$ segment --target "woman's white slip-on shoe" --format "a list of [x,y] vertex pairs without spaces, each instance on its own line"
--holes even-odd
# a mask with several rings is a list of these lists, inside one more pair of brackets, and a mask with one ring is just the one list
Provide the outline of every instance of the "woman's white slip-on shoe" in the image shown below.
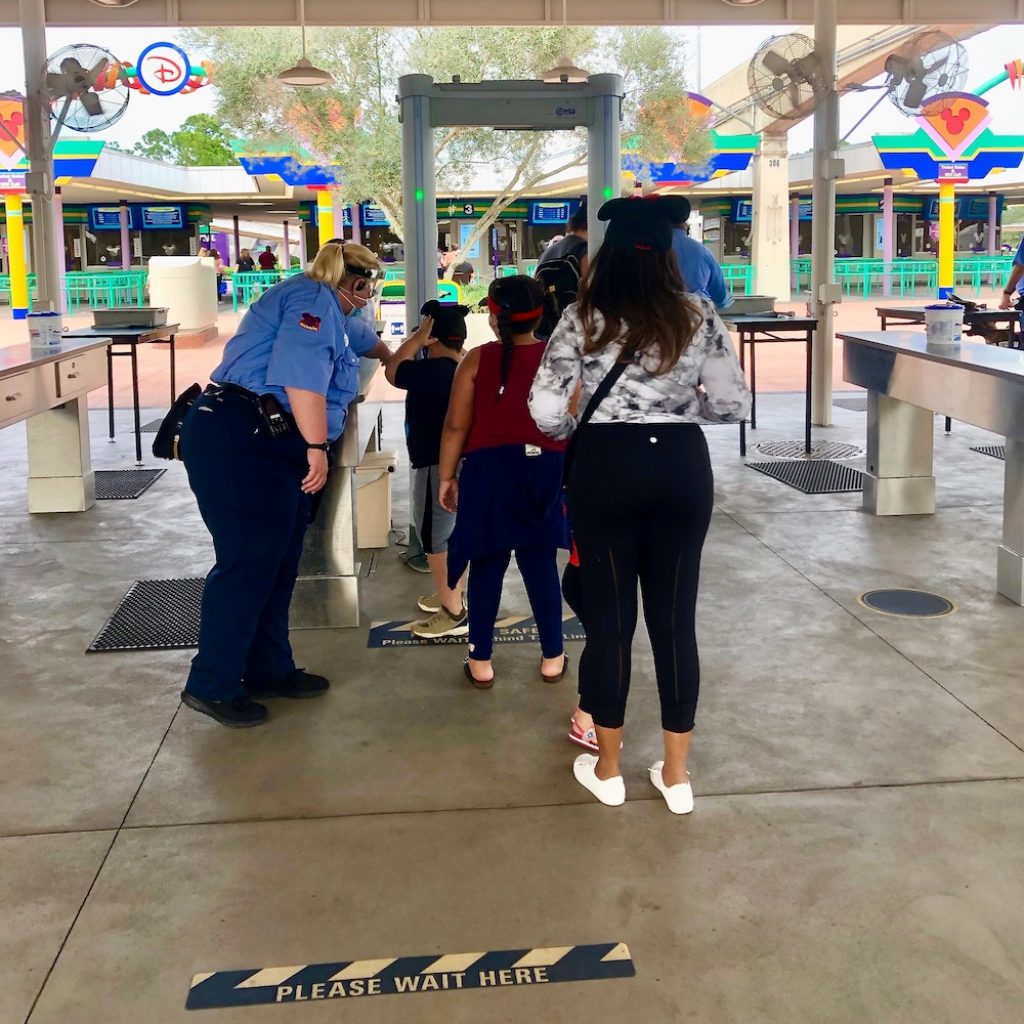
[[624,781],[621,775],[605,780],[599,779],[595,773],[595,768],[599,758],[592,754],[581,754],[575,759],[573,770],[576,780],[596,797],[602,803],[609,806],[621,806],[625,800],[625,792]]
[[687,814],[693,810],[694,802],[692,788],[689,782],[666,786],[662,778],[663,761],[657,761],[649,769],[651,781],[655,788],[661,792],[670,810],[676,814]]

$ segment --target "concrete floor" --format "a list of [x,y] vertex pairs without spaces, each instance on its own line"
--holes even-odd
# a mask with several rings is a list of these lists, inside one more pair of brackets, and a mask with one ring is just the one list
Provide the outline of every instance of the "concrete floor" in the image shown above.
[[[0,496],[0,675],[10,696],[0,723],[0,1024],[160,1024],[191,1019],[183,1007],[192,974],[216,970],[583,943],[628,942],[637,966],[635,979],[327,1003],[210,1011],[211,1020],[461,1024],[643,1021],[715,1024],[1020,1024],[1024,995],[1024,720],[1021,610],[994,594],[1003,464],[968,449],[998,439],[958,423],[948,438],[936,419],[937,515],[876,521],[859,512],[859,495],[805,496],[743,466],[734,427],[708,427],[719,497],[705,557],[699,622],[705,683],[692,762],[697,809],[688,819],[671,817],[643,770],[658,752],[657,711],[648,643],[638,636],[625,752],[628,804],[615,810],[596,805],[569,773],[575,750],[563,739],[576,678],[551,687],[536,680],[537,647],[513,644],[497,648],[498,685],[489,694],[472,691],[460,676],[460,648],[366,649],[366,630],[296,632],[299,661],[335,680],[328,698],[291,707],[276,701],[268,727],[231,733],[176,704],[190,652],[82,654],[133,579],[199,575],[209,567],[211,547],[178,464],[137,502],[104,502],[83,516],[27,516],[23,430],[0,432],[5,489]],[[426,580],[400,565],[396,549],[380,553],[363,589],[366,621],[411,617]],[[926,587],[952,599],[959,610],[947,618],[918,622],[872,614],[856,598],[877,586]],[[802,398],[782,394],[762,398],[755,441],[799,437]],[[93,451],[98,468],[132,465],[130,434],[109,447],[95,412]],[[816,435],[863,444],[865,414],[835,409],[836,426]],[[512,572],[503,608],[526,612],[523,588]],[[400,447],[399,409],[389,406],[387,446]],[[396,473],[396,522],[404,522],[405,472]]]

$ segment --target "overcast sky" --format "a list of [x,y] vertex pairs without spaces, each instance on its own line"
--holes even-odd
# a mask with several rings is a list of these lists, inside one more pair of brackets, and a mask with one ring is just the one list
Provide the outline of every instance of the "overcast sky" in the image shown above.
[[[114,141],[128,148],[155,125],[171,131],[193,112],[212,112],[216,101],[215,87],[209,86],[189,95],[163,98],[133,94],[126,114],[115,126],[97,136]],[[759,26],[748,28],[705,28],[700,31],[700,83],[697,79],[696,59],[691,59],[690,88],[697,88],[720,77],[735,65],[739,54],[748,60],[765,37],[788,30],[784,27]],[[965,42],[969,61],[968,87],[977,86],[995,74],[1009,60],[1024,56],[1024,25],[1010,25],[990,30]],[[94,29],[51,29],[48,33],[49,52],[76,42],[93,42],[108,48],[122,61],[134,63],[141,50],[150,43],[163,40],[177,41],[176,33],[156,30],[98,28]],[[987,95],[998,131],[1015,132],[1021,123],[1024,112],[1024,91],[1014,91],[1006,84]],[[0,79],[0,91],[25,88],[19,29],[0,29],[0,51],[5,55],[4,70]],[[867,141],[873,132],[911,130],[907,119],[886,101],[850,138],[850,142]],[[877,97],[878,93],[846,96],[841,101],[842,134],[846,133]],[[812,129],[810,119],[790,131],[790,152],[797,152],[811,148]],[[691,58],[696,54],[697,32],[680,32],[689,39]],[[298,56],[298,33],[296,29],[296,52],[282,57],[282,66]],[[254,73],[274,73],[269,69],[254,69]],[[202,55],[188,55],[196,62]]]

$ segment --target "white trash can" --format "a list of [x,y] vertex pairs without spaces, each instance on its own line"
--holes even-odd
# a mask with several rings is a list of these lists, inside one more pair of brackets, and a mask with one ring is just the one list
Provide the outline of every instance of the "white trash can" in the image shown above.
[[357,548],[387,548],[392,526],[392,503],[391,476],[399,465],[398,453],[393,450],[366,452],[355,471],[357,543]]
[[150,305],[168,308],[168,323],[177,323],[181,332],[201,332],[217,326],[218,318],[218,302],[215,259],[193,256],[155,257],[148,260]]

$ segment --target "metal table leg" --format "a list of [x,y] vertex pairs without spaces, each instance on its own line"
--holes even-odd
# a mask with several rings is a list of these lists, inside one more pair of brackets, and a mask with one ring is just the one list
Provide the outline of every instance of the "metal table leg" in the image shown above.
[[997,591],[1017,605],[1024,605],[1024,443],[1006,437],[1005,448],[1006,459],[1005,463],[1002,542],[998,548],[997,567]]
[[865,511],[873,515],[883,516],[932,514],[935,510],[935,481],[933,463],[934,439],[934,412],[869,390],[867,420],[867,462],[863,498]]
[[169,339],[170,367],[170,399],[172,406],[177,396],[176,393],[176,365],[175,342],[175,335],[172,334]]
[[113,382],[113,362],[112,343],[107,345],[106,351],[108,382],[108,412],[109,428],[108,443],[115,443],[115,436]]
[[[746,455],[746,419],[742,419],[739,424],[740,442],[740,454],[742,458]],[[745,378],[745,343],[743,331],[740,332],[739,356],[741,370]]]
[[812,434],[812,357],[814,332],[810,329],[806,332],[805,383],[805,452],[808,456],[811,452]]
[[140,413],[140,400],[137,359],[138,344],[131,344],[131,351],[132,380],[133,396],[135,437],[136,445],[136,457],[137,465],[142,466],[141,428]]
[[751,430],[756,430],[756,336],[752,331],[748,340],[750,347],[751,392],[751,414],[750,418],[751,426]]

